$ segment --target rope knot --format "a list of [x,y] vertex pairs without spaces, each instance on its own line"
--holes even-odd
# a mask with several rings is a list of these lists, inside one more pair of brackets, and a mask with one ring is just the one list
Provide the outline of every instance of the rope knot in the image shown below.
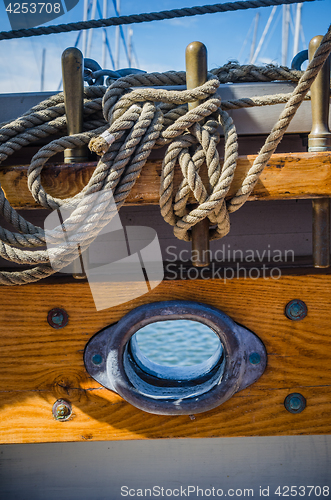
[[[233,122],[229,115],[223,110],[218,110],[215,115],[216,118],[209,119],[205,124],[195,123],[188,132],[170,144],[165,155],[162,168],[160,199],[161,212],[165,220],[174,227],[174,233],[180,240],[191,241],[191,228],[207,216],[213,226],[210,231],[211,240],[226,235],[230,228],[229,219],[224,200],[231,184],[236,166],[237,152],[237,136]],[[225,137],[225,156],[223,165],[221,168],[217,146],[219,139],[218,125],[223,126]],[[184,177],[174,197],[174,169],[177,161]],[[206,163],[208,183],[205,185],[200,175],[200,167]],[[198,205],[193,207],[188,204],[191,192]],[[190,147],[195,144],[194,150]]]

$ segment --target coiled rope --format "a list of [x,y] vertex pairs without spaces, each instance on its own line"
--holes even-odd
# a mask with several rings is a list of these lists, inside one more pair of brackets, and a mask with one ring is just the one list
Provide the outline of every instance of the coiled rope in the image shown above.
[[[84,21],[72,23],[26,29],[15,30],[6,32],[0,32],[0,40],[36,36],[58,33],[64,33],[94,28],[132,24],[178,18],[222,12],[241,10],[287,4],[298,3],[298,0],[246,0],[248,1],[227,2],[229,3],[199,6],[189,8],[175,9],[168,11],[164,11],[140,14],[136,14],[128,16],[120,16],[97,20]],[[314,0],[299,0],[301,2],[316,1]]]
[[[242,206],[252,191],[264,167],[280,142],[290,122],[331,50],[331,26],[304,73],[283,68],[270,67],[262,70],[252,66],[241,68],[231,64],[209,73],[207,83],[193,90],[179,91],[141,87],[185,85],[185,72],[174,72],[131,75],[118,80],[109,87],[86,87],[84,100],[85,128],[84,133],[59,138],[41,148],[33,158],[28,173],[28,186],[34,198],[44,207],[55,210],[61,207],[70,207],[72,212],[65,222],[66,232],[71,235],[70,245],[63,245],[63,226],[57,226],[47,237],[54,245],[54,250],[29,251],[25,248],[38,247],[45,243],[45,231],[23,219],[11,206],[0,190],[0,210],[5,219],[12,224],[17,232],[12,232],[0,227],[0,256],[22,264],[37,264],[34,268],[18,272],[0,272],[0,283],[10,285],[34,282],[59,270],[75,258],[78,244],[84,251],[123,204],[146,162],[152,148],[168,145],[163,162],[160,195],[161,212],[166,221],[172,225],[176,236],[186,241],[190,241],[190,228],[207,216],[211,225],[210,237],[216,240],[229,232],[229,214]],[[237,137],[234,124],[225,109],[277,103],[286,102],[285,107],[237,192],[231,200],[225,201],[236,168],[237,148]],[[55,199],[42,188],[40,177],[45,162],[53,155],[65,149],[89,143],[91,149],[103,155],[86,187],[72,199],[66,200]],[[0,161],[29,143],[65,129],[63,94],[61,93],[37,105],[18,119],[0,128]],[[280,79],[299,80],[293,93],[224,102],[215,94],[221,81],[252,81],[253,74],[265,80],[268,72]],[[225,137],[224,164],[220,165],[216,146],[219,141],[218,125],[223,126]],[[178,160],[184,178],[176,194],[173,185],[174,168]],[[198,172],[204,162],[207,166],[210,187],[205,188]],[[191,191],[199,205],[191,211],[187,201]],[[199,99],[206,100],[193,110],[187,111],[187,103]],[[50,265],[50,254],[57,259],[57,266]],[[113,141],[109,148],[106,138],[110,136]],[[237,75],[241,70],[242,79]]]

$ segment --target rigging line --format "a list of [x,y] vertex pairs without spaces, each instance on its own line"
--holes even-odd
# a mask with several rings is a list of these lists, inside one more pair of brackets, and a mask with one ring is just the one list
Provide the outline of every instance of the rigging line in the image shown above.
[[254,64],[259,54],[269,29],[275,13],[277,9],[277,6],[274,6],[267,21],[267,23],[265,27],[260,40],[257,48],[256,49],[252,59],[251,58],[250,64]]
[[256,39],[258,26],[260,14],[258,11],[255,16],[255,23],[253,35],[251,46],[250,55],[250,60],[251,60],[254,54],[256,45]]
[[242,46],[238,57],[238,61],[240,61],[241,57],[242,54],[247,43],[253,28],[255,23],[255,15],[253,18],[250,26],[245,39]]
[[[241,10],[245,10],[253,8],[268,7],[275,5],[298,3],[298,0],[245,0],[247,1],[227,2],[229,3],[200,6],[157,12],[115,17],[105,19],[95,20],[41,27],[0,32],[0,40],[44,35],[89,29],[127,24],[133,24],[177,18],[231,11]],[[316,0],[301,0],[301,2],[311,2]]]
[[[106,45],[108,49],[109,56],[111,60],[113,67],[114,70],[115,68],[114,61],[110,45],[108,38],[107,33],[106,34]],[[80,31],[77,36],[74,46],[76,48],[77,48],[81,38],[83,31]],[[62,76],[61,79],[57,89],[58,93],[60,91],[62,84]],[[97,1],[97,7],[99,15],[101,15],[100,4],[99,6],[99,1]],[[88,13],[89,13],[91,8],[92,2],[92,1],[89,2]],[[104,31],[106,32],[106,29],[104,27]]]
[[[106,28],[103,28],[103,31],[105,36],[106,44],[108,51],[109,56],[114,70],[115,70],[115,62],[113,58],[112,52],[107,33]],[[97,0],[97,8],[99,16],[102,18],[101,8],[99,2],[99,0]]]
[[[88,33],[88,37],[86,50],[83,56],[89,58],[90,56],[91,49],[92,45],[93,30],[89,30]],[[97,0],[93,0],[92,2],[91,19],[95,19],[95,16],[97,4]]]
[[[125,38],[123,28],[120,24],[119,29],[120,27],[120,32],[126,55],[128,61],[129,67],[130,65],[130,59],[129,55]],[[116,2],[116,0],[112,0],[116,16],[119,18],[120,18],[119,13],[117,9]]]
[[[262,63],[261,58],[262,56],[265,52],[270,42],[275,31],[282,16],[282,13],[280,9],[277,16],[276,16],[272,26],[269,31],[262,48],[260,53],[260,57],[259,58]],[[273,61],[277,61],[277,57],[273,59]]]

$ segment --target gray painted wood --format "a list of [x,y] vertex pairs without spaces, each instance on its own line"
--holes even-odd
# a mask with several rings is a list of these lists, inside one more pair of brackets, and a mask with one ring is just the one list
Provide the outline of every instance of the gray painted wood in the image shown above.
[[[310,256],[312,246],[311,239],[312,213],[310,200],[288,200],[286,201],[250,202],[245,204],[241,209],[230,216],[231,228],[229,235],[222,239],[211,243],[211,249],[214,255],[218,250],[217,260],[222,259],[221,250],[230,251],[232,257],[234,249],[244,251],[251,250],[261,255],[264,251],[274,251],[279,250],[284,254],[286,250],[292,250],[296,256]],[[174,237],[172,227],[164,221],[157,206],[139,206],[131,207],[123,206],[119,212],[123,226],[147,226],[156,230],[159,240],[164,260],[175,260],[174,254],[181,260],[190,258],[191,245]],[[43,227],[44,219],[50,212],[45,210],[28,210],[19,212],[28,220]],[[99,264],[105,264],[109,262],[109,247],[106,242],[104,248],[96,253],[92,263]],[[11,262],[0,259],[0,268],[15,267]],[[111,260],[116,260],[123,257],[121,244],[118,248],[118,255],[113,255]],[[109,233],[109,238],[120,241],[121,235],[117,233]],[[145,246],[142,241],[141,247]]]
[[[264,107],[249,108],[229,111],[236,125],[238,134],[268,134],[277,120],[280,113],[284,107],[284,103],[272,106]],[[291,93],[295,87],[294,84],[286,82],[267,82],[265,83],[247,83],[225,84],[220,85],[218,92],[221,96],[223,100],[228,100],[263,95],[271,95],[277,93]],[[49,92],[38,93],[0,94],[1,121],[6,121],[16,118],[41,101],[50,97],[55,93]],[[287,133],[309,133],[311,128],[311,121],[310,102],[307,101],[302,103],[291,123],[288,129]],[[185,87],[177,87],[182,90]]]
[[[50,444],[4,445],[0,446],[0,498],[5,500],[58,500],[62,498],[69,500],[119,500],[126,497],[121,495],[121,487],[126,486],[135,490],[157,486],[164,488],[163,498],[177,498],[173,495],[166,496],[166,489],[186,488],[193,486],[206,490],[215,487],[215,499],[217,489],[221,488],[228,497],[232,494],[229,489],[242,490],[242,498],[249,496],[245,489],[253,489],[254,495],[250,494],[249,498],[263,498],[259,490],[269,488],[269,499],[284,498],[275,494],[277,487],[292,486],[331,486],[331,436],[291,436],[286,437],[268,437],[165,440]],[[330,498],[312,493],[308,498],[308,489],[303,499]],[[193,492],[188,498],[198,499],[207,497]],[[147,492],[146,498],[158,498],[151,496]],[[135,495],[126,498],[140,498]]]
[[57,93],[55,92],[35,92],[31,93],[27,92],[24,93],[0,94],[1,123],[2,122],[13,120],[20,116],[32,107],[44,100]]

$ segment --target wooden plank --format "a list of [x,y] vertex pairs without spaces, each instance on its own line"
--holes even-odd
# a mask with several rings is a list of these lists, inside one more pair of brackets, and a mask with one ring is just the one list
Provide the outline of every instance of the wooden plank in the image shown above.
[[[299,153],[277,154],[273,155],[262,174],[249,199],[252,201],[257,200],[265,200],[311,198],[331,196],[331,152],[323,152],[319,153]],[[90,178],[95,167],[95,163],[64,165],[50,165],[46,167],[42,177],[42,182],[47,192],[55,196],[64,198],[73,196],[83,188]],[[18,166],[4,167],[0,169],[0,182],[11,205],[16,208],[39,208],[38,204],[34,201],[28,189],[26,177],[28,166]],[[159,190],[162,164],[162,160],[150,160],[146,164],[139,179],[126,200],[128,205],[159,204]],[[236,173],[228,196],[232,197],[241,184],[242,180],[254,162],[256,155],[239,156]],[[182,177],[178,166],[175,175],[175,186],[178,187]],[[202,177],[206,183],[206,173],[202,173]]]
[[[165,281],[151,292],[132,301],[113,308],[97,312],[87,283],[53,284],[43,283],[18,287],[3,287],[0,299],[1,322],[0,351],[0,443],[143,439],[166,438],[314,434],[331,434],[330,412],[331,408],[331,337],[330,333],[331,315],[330,303],[331,275],[304,276],[283,276],[279,279],[232,279],[224,283],[218,279],[199,280]],[[130,310],[144,303],[183,298],[213,305],[231,316],[234,320],[255,332],[264,343],[268,354],[268,366],[262,377],[254,384],[214,410],[190,418],[186,416],[171,417],[147,414],[131,406],[114,393],[103,388],[88,376],[83,363],[83,351],[88,339],[104,327],[117,321]],[[308,315],[304,320],[294,323],[284,316],[285,305],[293,298],[301,298],[308,306]],[[59,397],[69,400],[73,406],[73,418],[66,422],[55,421],[52,416],[52,405]],[[294,415],[287,412],[283,404],[285,397],[291,392],[300,392],[307,400],[307,407],[302,413]],[[54,307],[64,307],[69,315],[69,323],[64,329],[55,330],[47,324],[47,312]],[[111,285],[108,293],[119,293]]]

